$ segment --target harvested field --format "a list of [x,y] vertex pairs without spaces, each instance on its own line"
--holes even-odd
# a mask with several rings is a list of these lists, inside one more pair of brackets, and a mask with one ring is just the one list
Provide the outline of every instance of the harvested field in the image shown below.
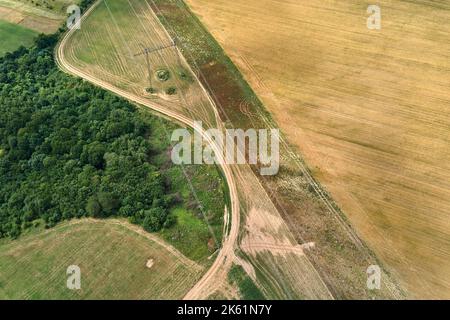
[[[394,275],[400,278],[411,296],[419,298],[450,298],[450,166],[447,162],[450,142],[448,108],[450,97],[449,57],[450,7],[446,1],[378,1],[382,11],[382,30],[370,31],[366,26],[368,1],[312,1],[236,0],[231,5],[228,1],[187,0],[189,5],[205,24],[237,65],[289,139],[301,151],[313,173],[327,188],[348,217],[358,233],[387,265]],[[301,216],[294,216],[295,221],[306,220]]]
[[34,40],[37,36],[37,33],[32,30],[27,29],[21,26],[4,21],[0,20],[0,34],[1,42],[0,53],[0,57],[4,55],[5,53],[14,51],[21,46],[28,46],[32,45]]
[[[0,299],[180,299],[201,276],[205,270],[184,256],[161,239],[121,220],[101,220],[84,219],[61,224],[49,230],[36,232],[16,240],[1,240],[0,245]],[[66,269],[72,265],[80,266],[81,273],[81,290],[73,291],[66,287],[67,276]]]
[[[90,75],[100,80],[109,82],[120,89],[191,116],[195,119],[202,119],[214,121],[214,114],[211,110],[209,102],[205,97],[201,88],[194,80],[195,75],[192,74],[177,50],[173,41],[159,23],[151,9],[147,1],[129,0],[130,1],[100,1],[92,14],[83,21],[81,30],[77,31],[69,40],[65,54],[73,66],[85,70]],[[167,73],[166,78],[159,78],[162,73]]]
[[54,10],[46,9],[42,6],[35,6],[27,1],[9,0],[0,0],[0,19],[35,31],[41,33],[50,34],[56,32],[61,25],[66,16],[65,10],[69,2],[65,1],[57,1],[59,10]]

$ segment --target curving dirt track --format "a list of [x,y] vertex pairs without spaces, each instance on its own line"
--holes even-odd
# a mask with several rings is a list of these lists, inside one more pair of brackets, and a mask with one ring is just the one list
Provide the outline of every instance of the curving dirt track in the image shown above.
[[[221,249],[215,261],[211,267],[204,275],[200,281],[186,295],[185,299],[194,299],[203,298],[205,289],[211,284],[209,282],[218,274],[226,276],[231,263],[234,259],[234,247],[238,237],[240,222],[239,200],[236,187],[230,166],[225,163],[224,159],[219,159],[223,172],[228,184],[230,192],[231,210],[230,231],[224,238]],[[153,103],[144,98],[120,89],[110,84],[91,76],[85,72],[70,65],[65,59],[64,52],[64,48],[67,41],[76,30],[74,29],[68,31],[59,44],[56,49],[55,55],[58,66],[64,71],[68,73],[82,78],[107,90],[138,104],[149,108],[195,129],[193,120],[183,115]],[[208,142],[217,155],[220,155],[219,149],[209,136],[205,135],[204,132],[200,132],[205,140]],[[83,21],[96,7],[101,2],[99,1],[86,11],[82,18]]]
[[[243,265],[248,274],[263,291],[268,298],[277,299],[333,299],[334,297],[319,273],[306,255],[298,247],[299,243],[292,234],[261,182],[249,166],[221,165],[230,190],[231,207],[229,215],[225,212],[225,218],[228,234],[224,235],[222,246],[215,261],[211,267],[186,295],[184,299],[204,299],[214,292],[224,293],[227,298],[227,293],[231,292],[228,282],[228,273],[233,263]],[[198,85],[195,94],[202,101],[200,111],[196,108],[199,100],[193,99],[184,105],[178,101],[169,104],[164,99],[152,100],[142,94],[145,84],[137,83],[143,79],[136,76],[136,64],[134,60],[124,61],[129,56],[127,51],[137,42],[132,39],[125,40],[131,29],[136,38],[141,28],[141,38],[149,39],[149,33],[159,33],[155,36],[160,42],[152,45],[164,43],[171,39],[163,25],[150,7],[145,9],[145,3],[132,0],[124,0],[124,4],[129,4],[132,15],[117,14],[114,18],[110,9],[114,9],[112,3],[104,0],[98,2],[83,15],[83,22],[89,36],[78,39],[74,30],[67,33],[61,41],[55,53],[57,63],[62,70],[79,77],[138,104],[149,108],[193,128],[194,123],[193,119],[200,119],[208,127],[215,126],[224,129],[224,125],[219,116],[218,107],[180,52],[177,47],[175,49],[183,67],[189,69]],[[114,45],[108,48],[116,53],[99,59],[101,46],[90,52],[94,57],[95,62],[81,63],[73,49],[92,45],[93,40],[89,35],[90,30],[97,30],[98,42],[113,40]],[[218,148],[208,136],[203,136],[215,152]],[[121,66],[121,72],[115,73],[107,68]],[[108,10],[110,19],[102,24],[98,22],[108,16]],[[122,85],[124,81],[133,83],[133,87]],[[136,9],[140,16],[135,12],[136,2],[144,6]],[[170,67],[170,62],[163,65]]]

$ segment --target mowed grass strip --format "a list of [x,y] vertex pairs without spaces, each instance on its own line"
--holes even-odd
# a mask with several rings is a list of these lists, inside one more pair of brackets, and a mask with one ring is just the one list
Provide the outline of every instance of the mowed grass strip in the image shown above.
[[[46,231],[34,232],[17,240],[1,240],[0,245],[0,299],[181,299],[201,276],[202,268],[164,244],[163,240],[148,236],[123,220],[99,220],[85,219],[65,223]],[[66,285],[67,278],[66,271],[71,264],[81,267],[81,290],[75,291],[69,290]],[[146,263],[152,259],[153,265],[149,268]],[[158,239],[158,243],[151,240]]]
[[[183,206],[179,206],[173,209],[172,213],[176,218],[176,224],[168,229],[164,229],[159,233],[166,241],[170,243],[189,258],[203,265],[208,265],[213,261],[207,258],[217,250],[222,242],[223,230],[224,210],[225,206],[230,207],[229,202],[226,198],[227,192],[225,180],[218,169],[213,171],[211,167],[193,165],[184,167],[185,174],[189,176],[191,186],[187,184],[181,167],[173,167],[166,173],[174,183],[176,190],[182,201]],[[210,192],[214,189],[214,193]]]
[[21,46],[28,46],[32,45],[35,38],[38,34],[37,32],[12,23],[0,20],[0,56],[3,56],[5,53],[14,51]]

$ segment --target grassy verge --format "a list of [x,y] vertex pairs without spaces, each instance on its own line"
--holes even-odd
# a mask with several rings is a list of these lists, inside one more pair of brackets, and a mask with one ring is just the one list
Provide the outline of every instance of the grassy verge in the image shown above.
[[[185,254],[189,258],[199,262],[204,262],[209,263],[205,259],[215,252],[220,245],[222,240],[223,219],[226,195],[227,190],[225,181],[219,172],[212,167],[204,166],[186,166],[183,168],[178,166],[168,169],[165,174],[172,182],[175,189],[177,199],[176,200],[180,205],[172,210],[172,214],[176,217],[177,223],[172,227],[161,231],[161,236]],[[188,177],[189,182],[185,183]]]
[[234,264],[228,275],[229,281],[236,286],[239,290],[240,295],[243,300],[264,300],[265,298],[263,294],[246,273],[242,267]]
[[[282,145],[280,175],[265,178],[257,174],[258,177],[300,244],[303,239],[314,239],[317,245],[316,249],[308,252],[308,256],[332,293],[335,297],[347,299],[352,298],[392,297],[392,293],[386,289],[376,293],[368,291],[365,284],[367,267],[371,264],[381,264],[366,246],[358,247],[353,243],[335,215],[326,206],[311,185],[311,181],[288,156],[289,146]],[[277,127],[272,118],[237,68],[207,29],[182,0],[151,0],[152,7],[161,21],[173,38],[179,39],[178,44],[187,60],[217,104],[220,117],[230,126],[241,128],[266,128],[270,126]],[[325,190],[322,194],[336,210],[344,222],[342,224],[348,224],[348,220]],[[293,192],[288,192],[291,188],[285,188],[286,182],[296,178],[300,188],[292,187]],[[244,102],[247,112],[242,112],[241,107]],[[251,167],[256,173],[258,168]]]

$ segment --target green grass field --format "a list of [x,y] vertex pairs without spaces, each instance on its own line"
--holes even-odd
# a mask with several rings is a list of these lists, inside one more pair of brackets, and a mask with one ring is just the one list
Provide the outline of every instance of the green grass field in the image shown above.
[[0,56],[3,56],[5,53],[14,51],[22,45],[25,46],[29,46],[33,44],[33,41],[38,34],[38,33],[34,31],[15,24],[0,20]]
[[[85,219],[64,223],[45,231],[38,228],[17,240],[9,240],[5,239],[0,241],[0,299],[180,299],[191,288],[204,272],[204,268],[200,267],[167,245],[158,237],[149,235],[140,229],[121,220],[100,220]],[[78,265],[81,270],[81,290],[75,291],[69,290],[66,285],[67,279],[66,270],[71,265]],[[149,268],[146,263],[152,259],[153,265]]]

